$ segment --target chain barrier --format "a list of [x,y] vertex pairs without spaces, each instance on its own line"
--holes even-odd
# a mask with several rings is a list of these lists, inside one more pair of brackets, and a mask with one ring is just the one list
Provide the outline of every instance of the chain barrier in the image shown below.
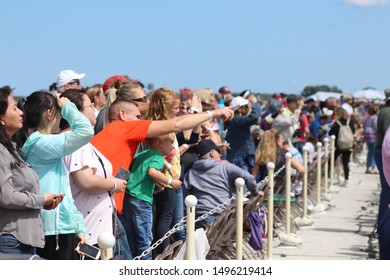
[[[186,224],[187,218],[185,215],[180,221],[180,222],[174,225],[171,230],[164,234],[164,236],[157,241],[150,247],[144,251],[143,251],[141,255],[138,256],[133,258],[133,260],[139,260],[143,257],[147,256],[153,250],[159,246],[163,241],[178,231],[182,230],[186,228]],[[215,208],[197,218],[195,221],[195,223],[205,219],[211,215],[212,215],[218,212],[219,213],[223,212],[223,211],[236,197],[236,195],[233,195],[233,196]],[[257,184],[257,190],[258,190],[266,183],[268,183],[268,177],[267,175],[264,179]],[[278,171],[274,173],[274,177],[278,175],[284,168],[285,170],[285,165],[283,165]],[[249,191],[243,195],[246,197],[252,193]]]

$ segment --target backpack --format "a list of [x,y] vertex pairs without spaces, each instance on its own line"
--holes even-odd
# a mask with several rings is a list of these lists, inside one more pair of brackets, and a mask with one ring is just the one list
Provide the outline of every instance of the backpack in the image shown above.
[[353,147],[354,139],[354,135],[350,126],[349,125],[349,119],[346,124],[347,125],[342,125],[338,120],[337,123],[339,124],[340,128],[338,134],[337,141],[337,145],[340,151],[341,150],[345,150],[349,149]]

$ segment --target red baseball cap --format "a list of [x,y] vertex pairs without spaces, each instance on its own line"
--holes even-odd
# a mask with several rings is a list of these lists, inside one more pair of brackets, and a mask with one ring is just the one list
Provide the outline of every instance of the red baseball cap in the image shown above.
[[108,89],[112,88],[117,81],[123,82],[127,80],[122,76],[118,75],[116,75],[108,78],[104,83],[102,87],[103,89],[104,94]]

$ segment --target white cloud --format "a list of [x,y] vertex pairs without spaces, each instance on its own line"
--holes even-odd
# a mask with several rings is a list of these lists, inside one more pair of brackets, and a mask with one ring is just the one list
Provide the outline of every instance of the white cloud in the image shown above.
[[343,0],[345,3],[351,5],[364,8],[367,7],[374,7],[383,6],[389,3],[389,0]]

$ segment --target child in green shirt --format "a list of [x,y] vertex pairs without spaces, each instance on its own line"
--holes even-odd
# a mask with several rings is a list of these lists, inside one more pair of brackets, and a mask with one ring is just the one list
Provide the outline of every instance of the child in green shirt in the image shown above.
[[[150,149],[142,152],[135,155],[130,169],[131,173],[127,184],[123,212],[120,217],[124,225],[133,257],[141,255],[143,251],[149,248],[153,239],[152,234],[152,211],[153,195],[155,188],[155,182],[170,185],[176,188],[180,187],[182,183],[180,180],[170,178],[162,173],[164,166],[164,157],[170,154],[173,148],[173,144],[175,137],[173,133],[163,136],[147,139]],[[149,254],[142,259],[152,259],[151,253]]]

